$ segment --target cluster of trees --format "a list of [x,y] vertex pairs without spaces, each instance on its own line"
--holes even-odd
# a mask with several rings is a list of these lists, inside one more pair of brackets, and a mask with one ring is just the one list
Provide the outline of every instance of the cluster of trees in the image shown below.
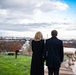
[[21,49],[21,48],[23,44],[23,42],[21,41],[0,41],[0,52],[15,52],[17,50]]
[[[26,40],[23,41],[19,40],[15,40],[11,41],[13,40],[9,41],[11,40],[8,41],[4,40],[0,40],[0,54],[2,52],[6,53],[4,52],[16,52],[16,51],[21,49]],[[64,47],[67,47],[76,48],[76,41],[72,41],[74,42],[69,43],[71,42],[66,42],[68,43],[64,42]],[[31,47],[29,47],[28,50],[23,50],[22,53],[23,54],[29,53],[27,54],[31,55]],[[31,40],[28,41],[31,42],[32,38]]]
[[64,47],[75,48],[76,48],[76,42],[72,42],[74,43],[64,43]]

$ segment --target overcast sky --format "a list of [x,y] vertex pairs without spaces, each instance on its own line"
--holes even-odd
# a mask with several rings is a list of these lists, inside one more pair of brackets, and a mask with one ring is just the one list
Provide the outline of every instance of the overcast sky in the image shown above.
[[73,39],[74,37],[76,40],[76,0],[0,0],[0,36],[10,36],[27,37],[34,37],[34,36],[37,31],[41,31],[43,34],[44,38],[50,37],[51,36],[50,33],[51,35],[51,30],[56,29],[58,32],[58,37],[61,38],[69,39],[69,38]]

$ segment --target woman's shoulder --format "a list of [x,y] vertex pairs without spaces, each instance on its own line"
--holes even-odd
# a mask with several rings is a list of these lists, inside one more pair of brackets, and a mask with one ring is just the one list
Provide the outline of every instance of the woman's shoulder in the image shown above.
[[39,40],[42,41],[44,41],[44,39]]

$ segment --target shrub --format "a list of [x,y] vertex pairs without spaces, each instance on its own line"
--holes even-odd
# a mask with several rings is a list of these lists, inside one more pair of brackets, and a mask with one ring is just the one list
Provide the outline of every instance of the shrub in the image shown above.
[[14,55],[14,53],[13,52],[9,52],[8,55]]

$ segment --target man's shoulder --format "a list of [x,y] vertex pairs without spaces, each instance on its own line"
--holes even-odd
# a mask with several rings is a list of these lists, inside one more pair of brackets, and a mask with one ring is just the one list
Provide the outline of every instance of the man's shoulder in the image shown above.
[[58,41],[63,42],[62,40],[58,39]]
[[51,42],[52,40],[53,39],[50,38],[46,39],[46,42]]
[[[46,41],[53,40],[53,39],[54,38],[50,38],[46,39]],[[54,40],[57,39],[59,41],[63,41],[61,39],[55,38]]]
[[48,39],[45,40],[47,41],[52,40],[50,39],[52,38],[48,38]]
[[56,38],[60,41],[61,41],[63,40]]

